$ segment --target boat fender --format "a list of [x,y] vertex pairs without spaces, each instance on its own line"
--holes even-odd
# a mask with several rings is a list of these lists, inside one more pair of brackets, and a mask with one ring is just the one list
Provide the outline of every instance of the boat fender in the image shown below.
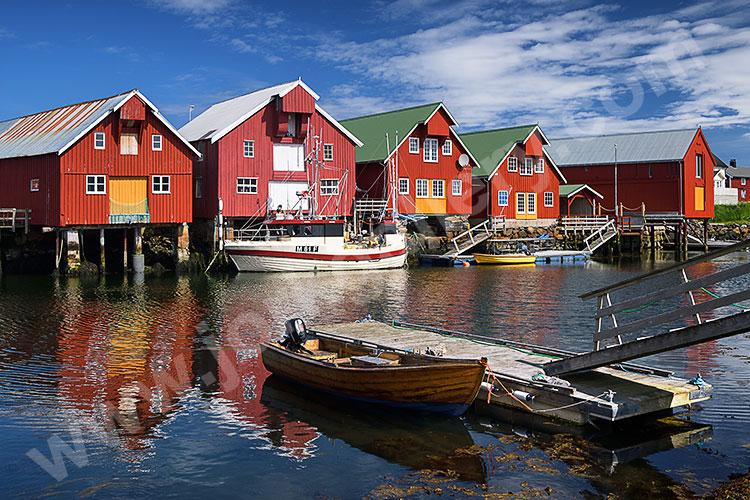
[[535,397],[529,393],[523,391],[517,390],[516,390],[512,392],[512,395],[516,398],[522,401],[530,401]]

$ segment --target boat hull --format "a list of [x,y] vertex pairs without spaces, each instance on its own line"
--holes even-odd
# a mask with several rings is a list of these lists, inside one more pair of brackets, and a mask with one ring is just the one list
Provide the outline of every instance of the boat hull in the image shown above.
[[404,248],[387,251],[345,252],[324,254],[299,252],[238,246],[237,248],[227,248],[227,253],[240,271],[253,272],[324,271],[363,270],[389,269],[403,267],[406,259],[406,252]]
[[276,345],[264,343],[260,345],[263,365],[276,376],[322,391],[366,402],[459,416],[469,407],[478,392],[486,368],[477,361],[441,360],[430,365],[380,367],[354,367],[336,366],[332,363],[313,360],[303,355],[291,352]]
[[496,255],[486,254],[472,254],[478,264],[487,265],[507,265],[530,264],[534,264],[536,260],[535,255],[517,254]]

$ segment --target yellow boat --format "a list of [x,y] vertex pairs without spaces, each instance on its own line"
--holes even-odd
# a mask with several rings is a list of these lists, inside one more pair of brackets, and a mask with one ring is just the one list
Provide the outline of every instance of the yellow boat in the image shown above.
[[476,253],[472,255],[478,264],[493,265],[501,265],[534,264],[536,260],[535,256],[521,253],[513,254],[499,254],[497,255]]

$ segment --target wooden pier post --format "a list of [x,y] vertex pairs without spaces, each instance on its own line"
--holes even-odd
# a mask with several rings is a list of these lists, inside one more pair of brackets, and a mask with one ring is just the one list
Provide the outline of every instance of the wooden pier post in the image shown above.
[[703,234],[704,252],[708,252],[709,251],[708,242],[708,236],[709,230],[708,219],[704,219],[703,226]]
[[137,274],[142,274],[145,270],[145,260],[144,256],[142,252],[142,234],[143,228],[140,226],[136,226],[134,229],[134,252],[132,257],[133,259],[133,271]]
[[124,228],[123,249],[123,273],[127,273],[128,269],[128,234],[127,236],[128,230]]
[[106,267],[105,260],[106,260],[105,253],[106,255],[105,248],[105,231],[102,227],[99,232],[100,254],[100,272],[104,275]]
[[78,230],[67,230],[65,233],[65,242],[67,257],[67,266],[68,272],[77,272],[81,264],[80,236]]
[[187,262],[189,259],[189,228],[187,223],[184,223],[176,227],[176,240],[177,258],[178,264]]

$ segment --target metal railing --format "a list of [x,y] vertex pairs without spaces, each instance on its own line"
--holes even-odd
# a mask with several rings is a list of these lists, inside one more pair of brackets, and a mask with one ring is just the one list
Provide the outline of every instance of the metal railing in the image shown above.
[[601,226],[594,232],[584,239],[584,243],[590,253],[593,253],[595,250],[608,241],[617,234],[616,223],[614,219],[610,219],[607,223]]
[[[488,219],[480,224],[461,233],[452,239],[450,243],[454,245],[456,251],[449,251],[444,255],[453,255],[455,256],[468,249],[487,239],[491,236],[491,232],[489,226],[493,219]],[[463,244],[459,245],[459,240],[468,236],[468,241],[464,241]]]
[[239,229],[233,230],[233,235],[234,239],[244,241],[265,241],[278,240],[289,236],[286,227],[274,227],[264,224],[256,228]]
[[26,233],[28,233],[32,209],[2,208],[0,208],[0,228],[5,229],[10,229],[14,231],[18,228],[23,227]]
[[595,230],[607,224],[610,219],[606,216],[561,216],[559,219],[559,224],[563,229],[570,230]]

